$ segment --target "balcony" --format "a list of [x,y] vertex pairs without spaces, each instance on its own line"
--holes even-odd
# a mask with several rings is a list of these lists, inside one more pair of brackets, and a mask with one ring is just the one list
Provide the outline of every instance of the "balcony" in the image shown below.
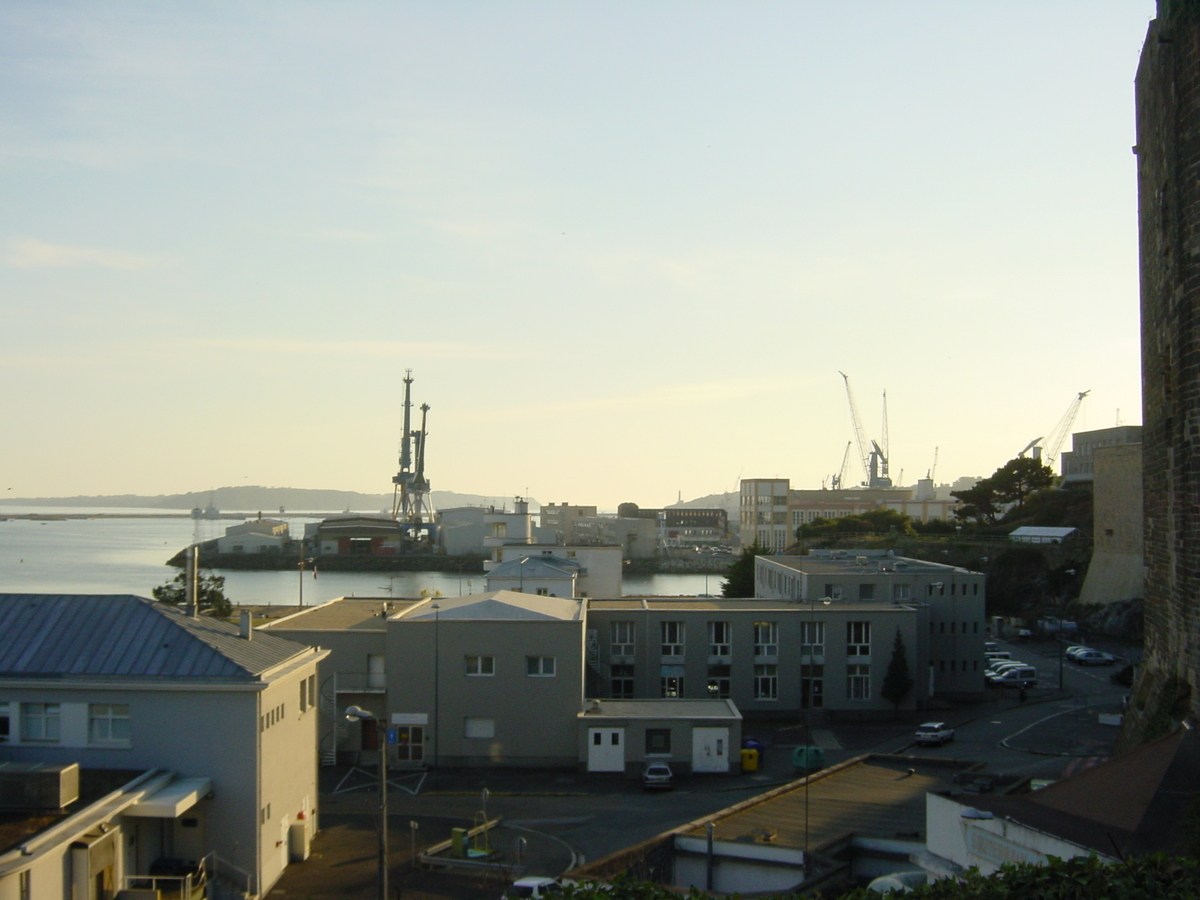
[[386,692],[386,673],[379,672],[361,673],[340,673],[335,673],[334,682],[335,693],[375,693],[382,694]]

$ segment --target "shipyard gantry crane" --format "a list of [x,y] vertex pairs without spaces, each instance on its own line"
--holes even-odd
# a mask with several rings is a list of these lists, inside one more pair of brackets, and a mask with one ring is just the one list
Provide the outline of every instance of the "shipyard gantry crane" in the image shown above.
[[[424,403],[420,408],[422,414],[421,427],[415,432],[411,427],[411,386],[412,382],[411,369],[407,369],[404,380],[404,399],[403,430],[399,459],[400,471],[393,477],[394,491],[392,518],[402,523],[420,526],[431,512],[426,501],[430,485],[425,475],[425,453],[427,434],[426,424],[429,405]],[[413,467],[414,454],[416,462],[415,471]]]

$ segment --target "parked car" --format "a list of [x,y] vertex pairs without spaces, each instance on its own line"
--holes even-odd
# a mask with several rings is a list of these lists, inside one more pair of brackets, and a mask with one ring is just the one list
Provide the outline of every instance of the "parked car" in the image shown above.
[[1031,666],[1013,666],[987,680],[991,685],[999,687],[1033,687],[1037,685],[1038,676],[1037,669]]
[[941,745],[954,740],[954,730],[942,722],[931,722],[920,725],[914,738],[917,744],[932,744]]
[[643,773],[643,787],[647,790],[657,789],[668,790],[673,787],[673,774],[668,764],[664,762],[652,762],[646,764]]
[[502,894],[502,900],[539,900],[552,894],[560,892],[562,885],[558,879],[542,876],[528,876],[517,880]]
[[1092,649],[1083,645],[1069,645],[1064,650],[1064,655],[1073,660],[1077,654],[1091,650]]
[[1080,665],[1110,665],[1114,663],[1116,658],[1113,655],[1100,651],[1088,649],[1074,655],[1073,660]]
[[985,653],[992,652],[997,652],[1001,649],[996,641],[985,641],[984,646]]
[[1004,671],[1015,666],[1026,666],[1029,664],[1016,660],[1003,660],[995,662],[986,669],[984,673],[985,678],[989,678],[996,675],[1000,674]]

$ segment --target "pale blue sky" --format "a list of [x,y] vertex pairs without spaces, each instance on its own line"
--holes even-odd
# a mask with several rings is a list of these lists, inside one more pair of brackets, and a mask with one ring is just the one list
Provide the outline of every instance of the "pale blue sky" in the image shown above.
[[415,401],[431,404],[428,473],[435,489],[613,506],[628,499],[650,507],[736,487],[739,476],[787,476],[809,488],[837,470],[852,432],[839,369],[850,374],[867,433],[879,437],[880,394],[887,389],[893,475],[911,483],[938,459],[937,481],[988,473],[1056,424],[1078,390],[1091,390],[1075,430],[1140,423],[1133,78],[1153,2],[565,2],[55,3],[10,1],[0,6],[0,412],[0,490],[12,496],[175,492],[242,483],[387,492],[396,467],[403,369],[413,368]]

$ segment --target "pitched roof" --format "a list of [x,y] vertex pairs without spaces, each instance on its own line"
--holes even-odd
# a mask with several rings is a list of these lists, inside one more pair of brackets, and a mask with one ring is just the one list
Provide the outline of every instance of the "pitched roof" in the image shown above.
[[[487,593],[454,598],[442,597],[431,599],[427,605],[419,605],[401,612],[395,617],[407,620],[504,620],[547,620],[572,621],[582,619],[583,600],[551,597],[504,590]],[[434,603],[440,608],[433,610]]]
[[576,577],[582,568],[581,564],[575,560],[549,556],[530,556],[517,559],[510,559],[498,565],[487,573],[487,578],[506,577],[542,578],[551,577]]
[[168,605],[131,595],[0,594],[0,678],[195,679],[199,680],[254,681],[266,671],[297,656],[313,652],[312,648],[272,635],[255,632],[251,641],[240,637],[238,626],[207,616],[193,618]]

